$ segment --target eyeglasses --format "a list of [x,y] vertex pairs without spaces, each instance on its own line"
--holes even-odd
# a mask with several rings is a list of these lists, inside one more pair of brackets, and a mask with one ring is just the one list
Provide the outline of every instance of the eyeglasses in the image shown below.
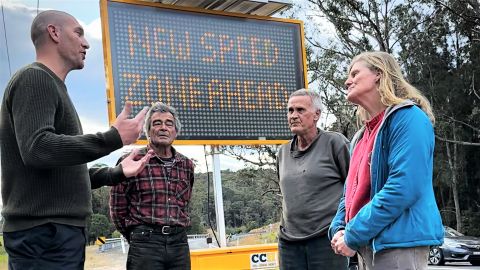
[[171,120],[167,120],[163,122],[162,120],[156,120],[152,122],[152,126],[160,126],[164,125],[170,128],[175,126],[175,123]]

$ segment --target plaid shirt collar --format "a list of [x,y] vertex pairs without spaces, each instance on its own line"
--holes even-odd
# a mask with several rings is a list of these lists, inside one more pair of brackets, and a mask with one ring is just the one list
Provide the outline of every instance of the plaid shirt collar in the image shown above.
[[[179,162],[181,162],[187,159],[187,157],[180,153],[172,146],[170,146],[171,148],[172,153],[175,158],[174,163]],[[138,155],[143,157],[144,156],[145,156],[148,151],[148,150],[152,149],[150,145],[145,146],[147,147],[142,147],[139,151]],[[161,161],[161,157],[160,159],[156,154],[155,157],[156,158]]]

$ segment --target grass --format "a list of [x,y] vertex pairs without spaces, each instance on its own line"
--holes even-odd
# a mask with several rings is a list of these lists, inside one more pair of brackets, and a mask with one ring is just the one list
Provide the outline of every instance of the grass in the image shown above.
[[7,270],[8,268],[8,257],[6,252],[4,248],[3,240],[3,236],[0,236],[0,270]]

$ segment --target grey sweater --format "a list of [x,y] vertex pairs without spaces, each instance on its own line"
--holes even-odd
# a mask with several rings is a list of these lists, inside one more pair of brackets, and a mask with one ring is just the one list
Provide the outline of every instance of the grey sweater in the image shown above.
[[87,217],[91,214],[91,186],[98,187],[120,179],[123,174],[120,167],[113,169],[107,168],[89,171],[85,163],[95,160],[121,147],[122,142],[117,130],[113,128],[104,133],[83,135],[80,120],[67,92],[64,82],[45,66],[39,63],[34,63],[23,68],[14,75],[7,86],[4,94],[0,115],[1,176],[3,207],[2,214],[5,219],[4,231],[9,232],[27,229],[49,222],[78,226],[85,226]]
[[296,136],[288,143],[280,148],[277,159],[277,166],[281,191],[283,196],[280,235],[282,239],[293,241],[304,240],[326,234],[331,221],[336,212],[348,171],[349,157],[348,140],[342,135],[338,133],[319,130],[319,133],[310,146],[303,151],[299,151],[296,145],[297,140]]

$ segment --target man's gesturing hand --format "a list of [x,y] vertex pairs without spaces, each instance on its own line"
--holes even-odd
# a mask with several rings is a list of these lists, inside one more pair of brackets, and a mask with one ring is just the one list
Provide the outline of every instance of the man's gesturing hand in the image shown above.
[[120,164],[122,165],[122,169],[124,174],[127,178],[135,176],[143,170],[145,166],[149,161],[152,156],[154,155],[154,151],[153,150],[149,150],[146,155],[139,159],[135,159],[138,154],[138,149],[134,149],[127,157],[124,158]]
[[118,131],[122,141],[123,145],[129,145],[137,141],[141,134],[142,129],[145,118],[148,108],[146,107],[139,112],[134,118],[130,119],[128,118],[132,110],[133,106],[131,102],[126,102],[125,106],[122,111],[118,116],[113,124],[113,125]]

